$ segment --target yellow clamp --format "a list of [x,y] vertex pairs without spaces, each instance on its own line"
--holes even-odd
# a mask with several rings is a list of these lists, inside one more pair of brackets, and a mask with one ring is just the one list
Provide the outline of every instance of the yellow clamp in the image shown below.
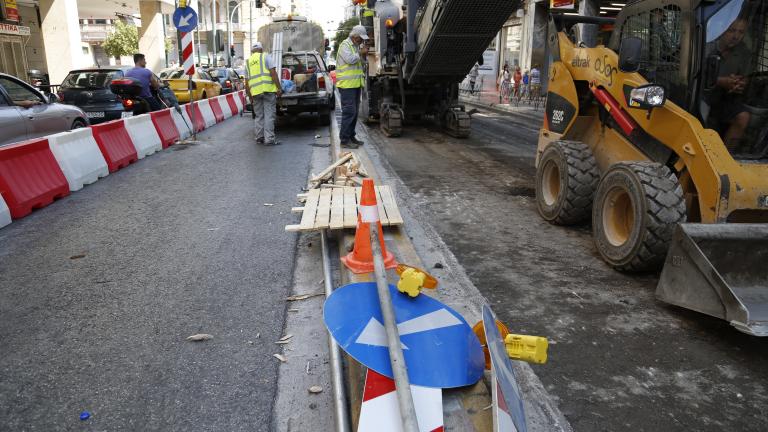
[[513,334],[507,334],[504,340],[507,353],[511,359],[519,360],[537,364],[544,364],[547,360],[548,340],[544,337]]
[[187,0],[179,0],[179,8],[186,8],[187,6]]
[[397,282],[397,287],[399,291],[408,295],[413,298],[417,297],[419,295],[422,288],[435,289],[437,286],[437,280],[426,272],[418,268],[403,264],[399,264],[396,270],[401,279]]

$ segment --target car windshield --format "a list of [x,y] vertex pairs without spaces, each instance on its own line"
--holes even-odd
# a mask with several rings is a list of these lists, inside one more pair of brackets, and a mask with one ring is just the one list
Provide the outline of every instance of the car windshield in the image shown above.
[[71,72],[64,80],[61,85],[61,89],[103,89],[108,87],[112,79],[123,76],[122,71],[87,71]]
[[185,78],[183,69],[182,71],[181,69],[174,71],[173,72],[169,74],[168,78],[170,79],[174,79]]
[[227,70],[224,68],[220,68],[218,69],[209,69],[208,71],[211,76],[215,78],[223,78],[227,77]]
[[707,126],[716,130],[723,139],[729,151],[737,158],[760,159],[768,157],[768,0],[732,0],[715,13],[707,22],[706,33],[706,50],[707,64],[713,64],[708,79],[712,88],[706,91],[702,109]]

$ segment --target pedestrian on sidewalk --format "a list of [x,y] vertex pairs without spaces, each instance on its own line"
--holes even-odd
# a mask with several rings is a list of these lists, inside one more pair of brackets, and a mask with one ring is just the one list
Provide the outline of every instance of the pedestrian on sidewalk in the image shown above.
[[530,74],[531,96],[532,99],[536,99],[540,96],[541,88],[541,81],[540,72],[538,64],[534,64]]
[[505,96],[508,104],[510,100],[511,80],[511,76],[508,64],[505,64],[501,73],[498,79],[500,87],[499,91],[499,104],[503,103]]
[[363,67],[363,61],[368,53],[368,47],[363,42],[369,39],[366,29],[362,24],[353,27],[348,38],[341,43],[338,49],[336,64],[336,78],[341,100],[342,118],[339,137],[341,146],[347,148],[356,148],[360,145],[364,142],[356,138],[355,131],[359,110],[362,89],[366,79]]
[[530,79],[528,70],[525,70],[522,77],[522,84],[523,82],[521,97],[525,97],[528,94],[529,90],[529,83]]
[[520,97],[521,87],[522,75],[521,70],[519,66],[515,66],[515,71],[513,76],[514,86],[514,97]]
[[475,86],[479,73],[479,65],[480,64],[476,63],[475,64],[472,68],[469,74],[469,84],[470,88],[469,91],[471,95],[474,95],[475,91]]
[[282,94],[280,81],[276,72],[271,56],[264,52],[261,42],[255,42],[252,47],[246,70],[248,79],[249,92],[252,108],[255,115],[255,128],[256,142],[266,146],[277,145],[281,142],[276,141],[274,129],[276,110],[276,101]]

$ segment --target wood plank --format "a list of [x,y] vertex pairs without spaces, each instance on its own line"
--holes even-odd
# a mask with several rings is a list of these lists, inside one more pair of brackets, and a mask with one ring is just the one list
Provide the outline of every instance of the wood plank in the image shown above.
[[344,225],[344,188],[334,188],[329,190],[333,191],[332,192],[331,205],[331,210],[330,229],[342,229]]
[[391,225],[401,225],[404,223],[403,219],[396,202],[391,186],[382,186],[381,194],[383,199],[388,218]]
[[381,193],[381,188],[384,186],[375,186],[376,197],[378,209],[379,217],[382,226],[386,226],[390,225],[389,219],[386,212],[384,205],[383,199]]
[[331,198],[332,192],[330,189],[321,189],[319,199],[317,211],[315,219],[315,229],[324,229],[329,228],[330,224]]
[[357,223],[357,205],[355,189],[353,188],[349,187],[344,189],[344,206],[343,227],[346,228],[356,227]]
[[302,230],[300,225],[286,225],[285,227],[285,231],[288,232],[298,232]]
[[305,210],[302,215],[302,218],[300,224],[302,230],[310,230],[314,228],[315,219],[316,215],[319,198],[320,190],[318,189],[313,189],[308,192],[307,200],[305,206]]
[[334,169],[350,160],[352,157],[352,153],[347,153],[325,169],[321,173],[316,176],[313,176],[311,179],[312,182],[316,182],[321,180],[330,175],[334,170]]
[[305,208],[303,207],[292,207],[291,210],[292,213],[301,213],[303,212]]

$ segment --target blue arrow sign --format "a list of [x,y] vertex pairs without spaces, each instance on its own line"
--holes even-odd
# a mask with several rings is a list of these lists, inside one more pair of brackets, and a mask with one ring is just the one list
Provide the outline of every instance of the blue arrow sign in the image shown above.
[[[400,293],[394,286],[389,285],[401,343],[411,384],[427,387],[442,388],[460,387],[476,383],[482,376],[484,368],[484,357],[479,341],[463,317],[449,307],[426,295],[420,295],[413,299]],[[339,346],[355,359],[367,367],[387,377],[393,378],[387,345],[387,340],[375,283],[357,283],[338,288],[326,301],[324,307],[324,321]]]
[[193,8],[189,7],[183,7],[185,8],[178,7],[174,12],[173,17],[173,21],[174,25],[179,31],[184,32],[190,32],[196,28],[198,23],[198,16],[196,12]]
[[485,304],[482,311],[483,315],[483,325],[486,338],[486,342],[490,355],[492,366],[497,383],[491,383],[498,386],[498,405],[497,409],[501,409],[512,421],[515,427],[499,427],[499,432],[510,431],[526,432],[527,430],[524,408],[514,371],[499,331],[496,325],[496,318],[489,306]]

